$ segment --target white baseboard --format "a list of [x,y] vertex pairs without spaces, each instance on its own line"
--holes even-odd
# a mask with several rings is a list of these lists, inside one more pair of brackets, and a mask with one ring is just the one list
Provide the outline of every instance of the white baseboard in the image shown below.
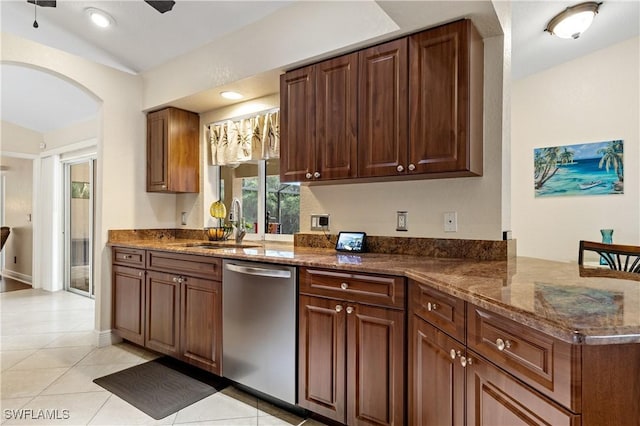
[[32,285],[32,276],[5,269],[3,269],[2,272],[2,276],[4,276],[12,279],[18,281],[22,282],[26,284]]
[[94,330],[96,346],[101,347],[109,346],[114,344],[122,342],[122,338],[121,338],[113,333],[112,330],[108,330],[102,331]]

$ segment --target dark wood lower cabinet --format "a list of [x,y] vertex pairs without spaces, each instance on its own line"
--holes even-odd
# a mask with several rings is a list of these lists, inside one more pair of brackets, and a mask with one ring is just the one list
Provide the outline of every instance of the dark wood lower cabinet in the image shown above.
[[144,345],[145,297],[145,270],[120,266],[113,266],[112,276],[113,308],[112,306],[113,324],[113,329],[123,338],[140,345]]
[[146,289],[145,346],[153,350],[175,357],[180,357],[179,338],[180,329],[179,325],[180,295],[180,285],[175,275],[153,271],[147,271]]
[[370,306],[337,300],[300,295],[299,300],[299,405],[333,420],[351,425],[404,425],[404,403],[405,327],[404,311]]
[[511,426],[530,425],[577,426],[581,424],[580,416],[569,411],[515,379],[507,373],[499,369],[489,362],[470,352],[472,363],[467,366],[467,425],[486,425],[490,426],[505,425]]
[[465,347],[460,343],[435,327],[413,314],[410,319],[409,356],[409,424],[417,426],[437,425],[442,426],[448,425],[452,426],[465,424],[465,369],[460,362],[460,356],[465,353]]
[[199,367],[219,375],[221,371],[222,343],[222,336],[220,324],[222,323],[222,293],[221,282],[190,277],[183,277],[181,292],[181,325],[180,329],[181,343],[181,355],[184,360]]

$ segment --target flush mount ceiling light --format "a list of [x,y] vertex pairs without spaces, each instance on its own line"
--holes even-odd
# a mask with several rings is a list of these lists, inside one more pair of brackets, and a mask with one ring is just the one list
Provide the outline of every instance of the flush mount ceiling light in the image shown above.
[[106,28],[115,24],[115,20],[107,13],[99,9],[95,8],[88,8],[84,10],[86,14],[95,25],[102,28]]
[[223,98],[234,100],[242,99],[244,97],[240,93],[231,91],[224,91],[219,93]]
[[594,2],[584,2],[568,8],[558,14],[550,20],[545,30],[552,35],[567,39],[577,39],[582,33],[588,29],[598,11],[599,7],[602,3]]

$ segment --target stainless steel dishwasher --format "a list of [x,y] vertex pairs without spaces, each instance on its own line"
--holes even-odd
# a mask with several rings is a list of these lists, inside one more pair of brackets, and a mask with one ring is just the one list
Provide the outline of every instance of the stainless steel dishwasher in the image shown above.
[[231,260],[223,260],[223,344],[222,375],[236,382],[294,405],[296,403],[296,268],[279,265]]

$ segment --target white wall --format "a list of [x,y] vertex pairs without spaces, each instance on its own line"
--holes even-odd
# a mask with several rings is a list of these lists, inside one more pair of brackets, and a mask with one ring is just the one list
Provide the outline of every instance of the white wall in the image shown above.
[[40,143],[43,142],[44,138],[43,134],[17,125],[6,121],[0,121],[0,152],[8,152],[28,154],[36,154],[40,153]]
[[46,145],[46,150],[50,150],[60,148],[71,144],[97,138],[99,127],[99,121],[97,117],[92,119],[63,128],[48,132],[44,134],[44,141]]
[[[513,83],[512,114],[512,213],[514,237],[518,239],[518,255],[577,262],[578,241],[582,239],[600,241],[599,228],[614,228],[614,243],[639,245],[640,241],[640,159],[639,136],[640,96],[639,37],[626,41]],[[624,139],[624,195],[612,195],[535,198],[533,186],[533,148],[604,141]]]

